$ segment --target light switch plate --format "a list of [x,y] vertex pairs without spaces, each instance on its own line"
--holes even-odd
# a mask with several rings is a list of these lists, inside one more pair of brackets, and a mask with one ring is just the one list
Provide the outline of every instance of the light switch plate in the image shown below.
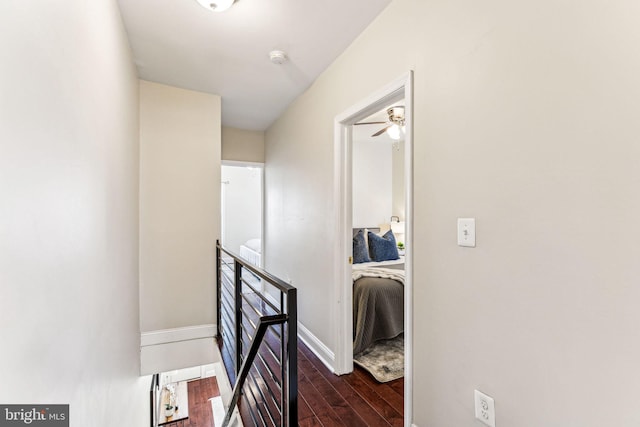
[[457,241],[459,246],[466,247],[476,247],[476,241],[475,218],[458,218],[457,231]]

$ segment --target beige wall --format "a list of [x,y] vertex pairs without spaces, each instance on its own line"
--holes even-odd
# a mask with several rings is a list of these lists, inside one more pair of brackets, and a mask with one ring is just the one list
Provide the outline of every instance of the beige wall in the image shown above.
[[[333,117],[411,68],[415,71],[415,194],[414,407],[414,422],[421,427],[478,426],[473,410],[473,390],[477,387],[495,398],[498,425],[524,427],[630,427],[640,425],[640,373],[639,246],[640,224],[639,171],[640,98],[639,3],[624,0],[579,2],[544,0],[540,2],[395,0],[360,37],[266,133],[266,267],[278,275],[289,276],[299,289],[300,321],[332,349],[336,347],[328,312],[336,297],[331,283],[333,163]],[[455,234],[457,217],[477,218],[477,248],[458,248]],[[392,61],[381,60],[381,52],[392,52]]]
[[220,235],[220,97],[149,82],[140,81],[140,272],[141,328],[142,332],[215,323],[215,243]]
[[62,2],[0,2],[0,51],[3,57],[0,69],[0,285],[0,336],[2,340],[0,355],[0,401],[4,404],[70,404],[71,426],[112,425],[148,426],[148,403],[149,377],[139,377],[138,215],[138,82],[116,2],[109,0],[84,1],[70,0]]
[[247,162],[264,163],[264,132],[260,131],[251,131],[228,127],[222,127],[222,159],[226,161],[236,161]]

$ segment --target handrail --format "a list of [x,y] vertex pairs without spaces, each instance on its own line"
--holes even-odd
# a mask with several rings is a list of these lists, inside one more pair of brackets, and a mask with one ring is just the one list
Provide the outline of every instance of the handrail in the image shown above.
[[267,281],[283,292],[294,291],[297,289],[281,279],[271,274],[265,270],[250,263],[250,262],[234,252],[222,247],[218,241],[217,246],[220,250],[233,258],[233,259],[241,262],[243,268],[250,271],[259,277]]
[[[279,425],[283,427],[298,426],[297,373],[297,289],[262,269],[250,263],[237,254],[222,247],[219,240],[216,244],[218,293],[218,335],[221,339],[221,343],[233,360],[236,378],[231,401],[222,426],[227,427],[241,399],[243,403],[251,396],[262,411],[253,412],[248,401],[247,408],[255,423],[269,421],[269,425]],[[280,293],[279,303],[268,293],[257,289],[266,282]],[[250,272],[254,277],[243,275],[243,270]],[[274,341],[279,343],[276,351],[272,345]],[[243,396],[243,386],[249,392]],[[273,370],[273,364],[280,369]],[[268,396],[274,399],[266,402]],[[271,334],[267,340],[267,331]]]
[[257,326],[256,334],[253,339],[247,356],[240,370],[234,387],[233,394],[229,408],[222,423],[222,427],[227,427],[231,419],[233,411],[236,407],[239,399],[241,391],[257,354],[263,338],[269,326],[281,324],[287,321],[288,317],[287,315],[277,315],[273,316],[269,316],[261,317]]

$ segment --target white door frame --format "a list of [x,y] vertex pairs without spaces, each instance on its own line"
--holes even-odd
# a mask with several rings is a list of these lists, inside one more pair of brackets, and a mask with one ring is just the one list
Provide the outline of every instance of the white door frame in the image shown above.
[[[260,230],[261,248],[260,267],[264,268],[264,250],[265,242],[264,244],[265,217],[264,213],[265,197],[265,178],[264,173],[265,164],[261,162],[226,160],[221,160],[221,166],[242,167],[252,167],[260,170],[261,194],[260,210],[261,210]],[[225,189],[224,182],[222,182],[221,199],[221,242],[225,242],[224,205]]]
[[405,243],[406,247],[405,264],[405,307],[404,314],[405,336],[405,426],[410,426],[412,417],[412,368],[413,326],[412,322],[413,298],[413,72],[409,71],[397,79],[346,110],[335,118],[334,131],[334,204],[336,211],[335,239],[337,246],[334,257],[334,277],[336,301],[333,308],[335,323],[336,342],[334,370],[336,374],[345,374],[353,371],[353,346],[352,271],[349,259],[352,254],[352,125],[398,100],[405,99],[405,124],[406,128],[405,141]]

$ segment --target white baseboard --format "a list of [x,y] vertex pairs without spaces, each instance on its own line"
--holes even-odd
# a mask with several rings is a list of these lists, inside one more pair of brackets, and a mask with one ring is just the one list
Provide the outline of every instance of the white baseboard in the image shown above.
[[216,325],[208,324],[187,327],[145,332],[141,334],[141,350],[140,354],[141,370],[141,375],[146,375],[186,368],[210,364],[219,360],[214,351],[215,343],[214,338],[217,330]]
[[[185,368],[171,371],[165,371],[160,378],[160,385],[162,386],[169,383],[174,383],[184,381],[189,381],[197,379],[202,379],[215,376],[215,364],[211,362],[210,364]],[[216,359],[221,358],[216,355]]]
[[310,331],[299,322],[298,323],[298,336],[322,362],[331,372],[335,373],[335,354],[319,339]]
[[[322,362],[332,373],[335,373],[335,356],[333,352],[319,339],[300,322],[298,320],[298,338],[304,342],[304,343]],[[263,294],[276,308],[280,304],[272,295],[267,292]]]

